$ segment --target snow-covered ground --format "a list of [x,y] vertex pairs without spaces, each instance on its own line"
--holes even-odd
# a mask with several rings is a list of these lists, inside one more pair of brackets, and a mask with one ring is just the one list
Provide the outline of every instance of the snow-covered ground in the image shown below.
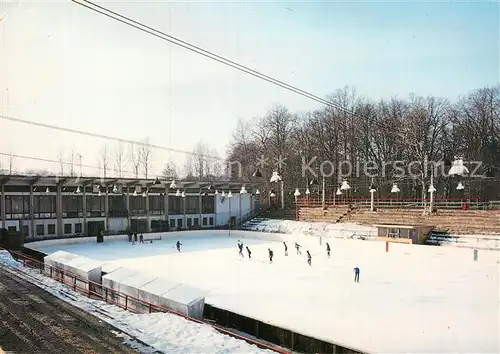
[[[158,350],[165,353],[265,353],[273,353],[270,351],[262,350],[255,346],[221,333],[207,325],[195,323],[175,315],[163,313],[144,314],[140,315],[131,313],[120,308],[97,300],[93,300],[73,291],[66,286],[41,274],[33,269],[27,268],[13,259],[7,251],[0,250],[0,266],[3,265],[20,270],[23,273],[15,272],[29,281],[34,283],[57,297],[94,315],[102,320],[111,324],[125,333],[129,334],[150,346],[146,347],[139,342],[128,336],[116,331],[116,335],[122,337],[124,342],[129,344],[141,353],[152,353]],[[102,314],[107,313],[112,319]]]
[[[96,259],[115,263],[151,274],[161,276],[208,290],[206,303],[293,330],[306,335],[371,352],[385,353],[394,352],[434,353],[439,352],[500,352],[499,333],[499,251],[479,251],[479,260],[474,262],[472,249],[392,244],[386,254],[384,243],[350,239],[353,231],[328,231],[311,229],[311,222],[301,226],[286,222],[292,230],[289,234],[267,234],[250,231],[232,231],[229,238],[227,231],[206,231],[204,237],[186,232],[177,237],[184,244],[182,253],[176,253],[174,244],[177,239],[165,238],[152,244],[130,244],[123,241],[94,244],[55,245],[39,249],[47,253],[63,250]],[[236,245],[239,238],[252,250],[252,259],[238,257]],[[361,270],[360,283],[353,283],[353,269],[357,265]],[[302,255],[297,255],[292,246],[295,240],[303,246]],[[306,265],[305,250],[312,252],[312,266]],[[272,265],[267,258],[269,247],[274,251],[275,257]],[[288,241],[289,255],[285,256],[281,239]],[[329,242],[332,251],[330,259],[326,254],[324,242]],[[370,230],[358,226],[359,235]],[[166,325],[161,329],[170,335],[170,331]]]

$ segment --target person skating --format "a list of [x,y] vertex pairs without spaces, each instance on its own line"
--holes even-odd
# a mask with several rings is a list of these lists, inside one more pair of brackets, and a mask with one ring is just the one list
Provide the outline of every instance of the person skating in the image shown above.
[[248,246],[246,246],[246,249],[248,254],[248,258],[251,259],[251,252]]
[[285,241],[283,242],[284,246],[285,256],[288,256],[288,248],[286,242]]
[[300,255],[302,254],[300,250],[301,245],[300,245],[296,242],[295,241],[295,246],[297,254]]
[[239,255],[242,257],[244,257],[243,252],[243,244],[239,239],[238,241]]
[[331,251],[329,243],[326,243],[326,249],[328,257],[330,257],[330,251]]
[[311,255],[309,251],[307,249],[307,261],[310,266],[311,266]]
[[268,249],[270,263],[272,263],[273,257],[273,251],[270,249]]
[[355,267],[354,270],[354,282],[359,282],[360,269],[357,267]]
[[144,237],[142,233],[139,235],[139,239],[140,243],[144,243]]
[[181,250],[182,243],[179,242],[181,241],[177,241],[176,246],[178,252],[182,251]]

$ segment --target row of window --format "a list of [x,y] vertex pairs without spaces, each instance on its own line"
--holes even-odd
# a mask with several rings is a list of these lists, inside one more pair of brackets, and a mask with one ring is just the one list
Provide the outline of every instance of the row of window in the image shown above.
[[[175,228],[183,228],[183,219],[179,218],[177,219],[171,219],[170,222],[170,228],[174,229]],[[189,217],[187,218],[186,219],[188,228],[192,227],[196,227],[199,226],[199,218],[195,217],[193,218]],[[203,217],[202,220],[202,226],[213,226],[214,224],[214,217]]]
[[[198,196],[188,196],[184,198],[169,198],[169,213],[174,214],[182,214],[185,206],[186,214],[196,214],[200,213],[200,205]],[[7,195],[5,198],[5,208],[6,214],[30,214],[30,201],[28,195]],[[34,195],[34,213],[56,213],[56,196],[48,195]],[[83,196],[78,196],[64,195],[62,198],[62,209],[64,213],[77,214],[83,211]],[[109,209],[110,215],[120,215],[126,213],[126,201],[124,196],[109,196]],[[100,213],[105,211],[104,198],[96,196],[87,196],[86,205],[86,211],[92,213]],[[146,198],[140,196],[130,198],[130,209],[133,214],[145,213],[146,209]],[[164,196],[148,196],[149,200],[149,210],[154,213],[155,211],[160,212],[164,211]],[[202,213],[209,214],[215,212],[215,200],[213,196],[202,196]]]
[[[73,224],[72,224],[68,223],[64,224],[64,234],[78,234],[82,233],[82,223],[77,223]],[[45,235],[45,225],[41,224],[37,224],[39,225],[36,225],[36,235],[41,236]],[[53,224],[47,224],[47,235],[55,235],[56,233],[56,225],[55,223]],[[73,230],[73,226],[74,224],[74,233]],[[26,231],[27,233],[27,228]]]

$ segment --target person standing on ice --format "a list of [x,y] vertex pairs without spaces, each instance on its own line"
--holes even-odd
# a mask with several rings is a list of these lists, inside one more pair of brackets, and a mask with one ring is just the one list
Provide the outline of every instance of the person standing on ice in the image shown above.
[[177,251],[180,252],[181,250],[182,243],[179,242],[181,241],[177,241],[176,244]]
[[239,255],[242,257],[244,257],[243,252],[243,244],[239,239],[238,241]]
[[311,266],[311,255],[309,251],[307,249],[307,261],[310,266]]
[[284,241],[283,243],[285,248],[284,252],[285,250],[285,256],[288,256],[288,248],[286,242]]
[[359,279],[360,271],[359,267],[355,267],[354,270],[354,282],[359,282]]
[[246,246],[246,249],[248,254],[248,258],[251,259],[251,252],[248,246]]
[[270,263],[272,263],[273,256],[273,252],[270,248],[269,250],[268,248],[269,256]]
[[296,242],[295,241],[295,246],[297,254],[301,255],[302,254],[300,250],[301,245],[300,245]]
[[330,257],[330,251],[331,251],[329,243],[326,243],[326,249],[328,257]]

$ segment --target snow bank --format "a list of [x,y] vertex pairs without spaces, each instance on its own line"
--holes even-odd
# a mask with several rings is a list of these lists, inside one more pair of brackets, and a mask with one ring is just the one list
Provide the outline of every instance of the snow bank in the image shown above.
[[[89,299],[81,294],[68,289],[68,287],[33,270],[25,267],[20,263],[14,260],[8,252],[0,250],[0,265],[21,270],[26,275],[25,279],[31,282],[36,278],[36,285],[57,297],[97,317],[124,332],[151,346],[153,349],[144,346],[121,333],[119,335],[125,342],[130,344],[142,353],[153,353],[157,351],[172,354],[197,353],[274,353],[268,350],[263,350],[246,342],[221,333],[208,325],[195,323],[178,316],[166,313],[158,313],[137,315],[121,309],[115,305],[106,304],[101,301]],[[69,293],[71,297],[64,295]]]

